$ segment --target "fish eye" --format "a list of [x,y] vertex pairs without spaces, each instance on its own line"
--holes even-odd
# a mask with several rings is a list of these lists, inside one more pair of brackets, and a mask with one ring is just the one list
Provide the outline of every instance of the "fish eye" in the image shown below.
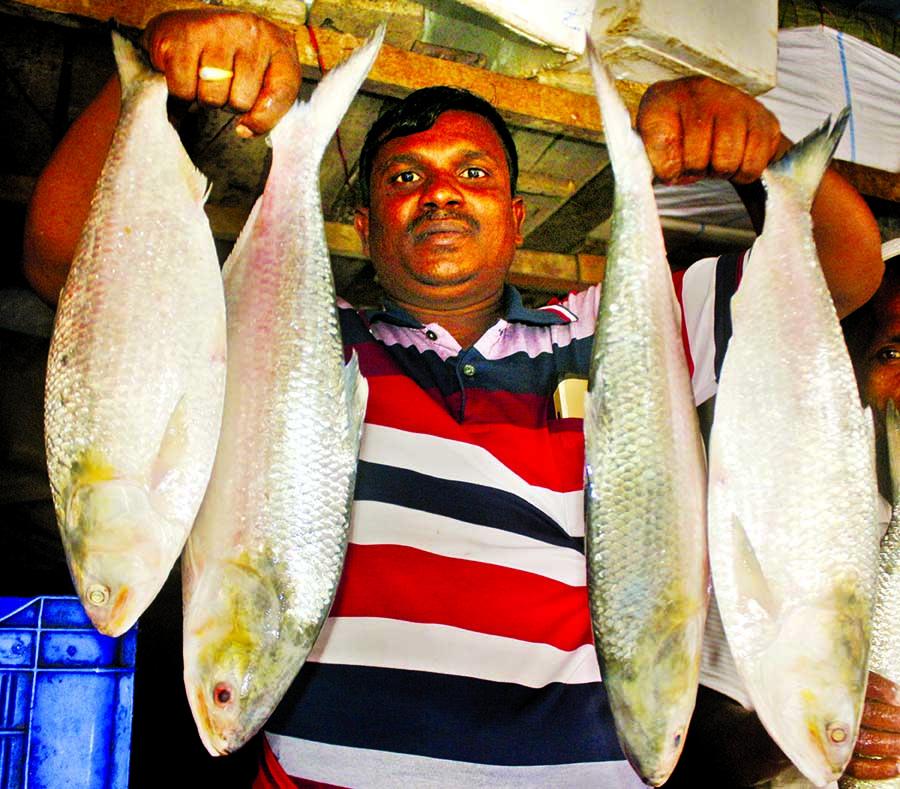
[[99,584],[92,584],[87,591],[87,597],[91,604],[98,606],[104,606],[108,604],[111,594],[109,587]]
[[215,689],[213,693],[213,697],[217,705],[224,707],[231,701],[232,695],[230,688],[226,685],[220,683]]

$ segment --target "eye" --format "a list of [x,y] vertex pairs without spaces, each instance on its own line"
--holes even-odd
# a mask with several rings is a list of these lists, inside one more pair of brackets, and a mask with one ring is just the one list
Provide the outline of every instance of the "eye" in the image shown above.
[[479,167],[466,167],[462,173],[464,178],[476,179],[481,178],[487,177],[488,173],[483,169]]
[[888,346],[878,350],[876,354],[877,360],[883,362],[893,362],[900,361],[900,346]]
[[390,177],[389,181],[392,183],[412,183],[420,179],[420,176],[416,173],[412,171],[404,171]]

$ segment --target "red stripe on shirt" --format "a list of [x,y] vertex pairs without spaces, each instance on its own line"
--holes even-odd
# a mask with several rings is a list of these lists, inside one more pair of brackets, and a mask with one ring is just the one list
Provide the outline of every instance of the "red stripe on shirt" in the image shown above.
[[551,645],[567,652],[592,642],[586,586],[575,587],[527,572],[478,562],[441,556],[405,546],[351,544],[348,550],[343,576],[330,614],[335,617],[379,617],[403,621],[446,625],[486,634]]
[[682,293],[684,277],[687,269],[672,273],[673,284],[678,301],[681,308],[681,326],[683,346],[690,376],[693,376],[694,366],[690,346],[690,339],[688,333]]

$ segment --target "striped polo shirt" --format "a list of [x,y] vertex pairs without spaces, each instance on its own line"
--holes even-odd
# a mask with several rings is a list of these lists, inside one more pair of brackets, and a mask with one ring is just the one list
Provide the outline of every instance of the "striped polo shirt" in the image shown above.
[[[470,348],[464,350],[439,324],[424,325],[395,307],[360,313],[341,303],[340,316],[347,357],[355,350],[370,389],[346,562],[333,609],[312,654],[265,727],[269,755],[255,786],[425,787],[536,786],[642,787],[620,750],[593,648],[586,584],[583,505],[583,439],[581,419],[558,415],[552,396],[563,379],[588,375],[599,288],[594,287],[539,309],[526,309],[515,289],[507,287],[505,315]],[[736,258],[703,260],[673,278],[684,312],[683,327],[698,403],[715,391],[717,301],[726,307],[737,280]],[[728,689],[720,676],[716,688]]]

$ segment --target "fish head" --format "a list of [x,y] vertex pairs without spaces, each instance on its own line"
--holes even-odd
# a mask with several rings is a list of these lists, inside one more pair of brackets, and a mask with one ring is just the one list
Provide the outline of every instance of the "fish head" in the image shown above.
[[704,617],[696,615],[697,605],[689,607],[667,607],[668,615],[659,615],[660,626],[653,637],[646,637],[637,642],[632,652],[619,661],[601,660],[601,675],[613,710],[619,742],[629,763],[648,786],[660,786],[665,783],[679,759],[696,699],[700,654]]
[[60,524],[72,578],[86,612],[97,629],[107,635],[118,636],[129,629],[155,597],[165,580],[181,546],[172,536],[173,526],[156,510],[145,486],[131,479],[112,477],[78,481],[71,487]]
[[283,600],[272,580],[275,576],[262,571],[248,555],[239,560],[223,562],[219,573],[207,573],[193,592],[185,611],[184,636],[184,673],[185,687],[198,731],[205,747],[213,756],[233,753],[245,744],[263,725],[295,672],[286,679],[279,675],[279,668],[292,663],[284,657],[291,649],[290,639],[282,638]]
[[769,733],[800,771],[817,786],[829,784],[841,775],[850,759],[856,742],[867,680],[868,638],[868,617],[864,615],[863,597],[842,595],[843,604],[801,605],[787,612],[776,638],[761,655],[757,664],[758,678],[753,681],[762,690],[757,702],[758,713]]

